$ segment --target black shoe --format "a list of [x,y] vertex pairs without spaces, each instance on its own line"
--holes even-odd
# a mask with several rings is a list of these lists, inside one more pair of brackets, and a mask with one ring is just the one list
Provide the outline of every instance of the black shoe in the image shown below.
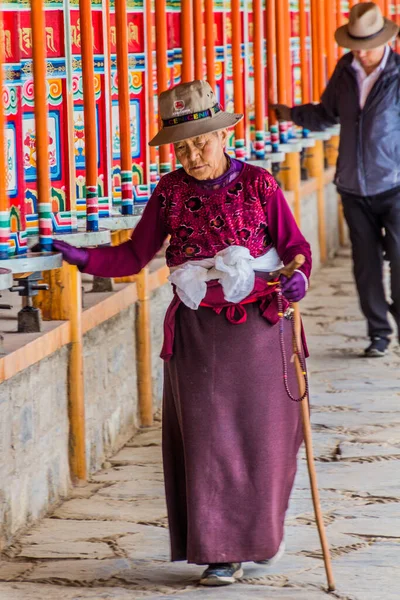
[[388,347],[390,342],[387,338],[377,337],[378,336],[371,338],[371,344],[365,349],[364,354],[367,357],[384,357],[387,352]]
[[239,578],[243,576],[243,570],[240,563],[218,563],[216,564],[210,564],[208,568],[203,573],[200,580],[200,584],[204,586],[220,586],[233,584]]

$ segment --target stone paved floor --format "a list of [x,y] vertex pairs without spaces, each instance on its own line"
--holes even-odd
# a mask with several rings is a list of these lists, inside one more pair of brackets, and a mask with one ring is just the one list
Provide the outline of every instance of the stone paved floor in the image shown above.
[[[195,585],[202,568],[168,563],[168,535],[163,494],[159,431],[158,427],[141,433],[110,461],[110,467],[95,475],[87,487],[79,489],[55,513],[24,535],[0,560],[0,600],[134,600],[138,599],[227,600],[249,599],[294,600],[322,600],[326,599],[324,571],[313,515],[305,462],[302,456],[287,521],[287,554],[274,568],[266,569],[246,564],[244,580],[232,587],[216,589],[201,589]],[[315,452],[324,512],[338,591],[330,597],[346,600],[399,600],[398,579],[400,560],[400,419],[399,350],[395,345],[388,358],[363,360],[358,356],[365,344],[364,325],[357,306],[347,253],[343,252],[333,263],[315,276],[312,290],[302,305],[312,357],[310,362]]]

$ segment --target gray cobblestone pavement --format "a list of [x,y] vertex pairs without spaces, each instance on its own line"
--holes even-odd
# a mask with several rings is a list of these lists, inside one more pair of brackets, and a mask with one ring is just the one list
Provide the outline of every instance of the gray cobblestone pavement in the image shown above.
[[[302,454],[287,521],[286,536],[287,553],[272,569],[246,563],[244,578],[233,587],[201,590],[196,584],[202,567],[168,563],[168,537],[162,478],[159,426],[140,433],[110,461],[109,467],[95,475],[88,486],[74,490],[73,496],[47,518],[24,535],[0,557],[0,600],[7,600],[162,600],[253,600],[323,600],[328,598],[319,543],[314,521],[305,460]],[[312,417],[318,476],[327,531],[332,552],[337,591],[330,597],[345,600],[399,600],[398,581],[400,558],[400,422],[399,349],[395,343],[389,355],[382,359],[363,359],[359,356],[365,344],[365,325],[359,312],[350,270],[348,252],[344,252],[314,277],[312,289],[302,305],[311,355],[310,361]]]

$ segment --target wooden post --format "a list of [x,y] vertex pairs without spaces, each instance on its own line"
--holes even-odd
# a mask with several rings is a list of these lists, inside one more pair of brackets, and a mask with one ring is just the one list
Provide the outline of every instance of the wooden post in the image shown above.
[[[235,113],[244,113],[244,95],[243,68],[241,54],[242,32],[240,6],[240,0],[231,0],[232,43],[232,60],[233,78],[234,100],[234,107]],[[244,158],[246,153],[245,146],[245,127],[243,119],[235,126],[235,145],[237,158]]]
[[277,81],[276,72],[277,68],[276,61],[276,39],[275,6],[275,0],[266,0],[266,11],[265,19],[267,46],[267,76],[268,88],[267,92],[268,102],[268,113],[269,125],[276,123],[276,116],[275,111],[270,110],[270,105],[277,103]]
[[328,166],[332,167],[336,166],[338,156],[339,140],[341,138],[337,135],[331,137],[331,139],[327,142],[325,150],[325,155],[327,160]]
[[195,80],[202,80],[204,76],[203,53],[204,40],[203,39],[203,19],[202,0],[193,0],[193,23],[194,45],[194,58]]
[[326,50],[325,27],[325,0],[317,0],[316,4],[317,10],[317,25],[318,47],[318,56],[319,60],[318,75],[319,95],[321,95],[325,88],[326,84]]
[[318,102],[320,98],[319,85],[319,74],[320,64],[319,57],[318,22],[318,0],[311,0],[311,28],[312,36],[311,34],[312,52],[312,99],[314,102]]
[[[400,0],[396,0],[395,8],[396,14],[395,12],[396,16],[395,21],[396,21],[398,26],[400,27]],[[398,35],[396,39],[396,50],[399,54],[400,52],[400,35]]]
[[[338,28],[342,26],[344,21],[343,17],[342,8],[342,0],[336,0],[336,28]],[[338,57],[340,58],[344,53],[345,49],[337,45],[338,51]]]
[[263,158],[265,153],[265,74],[263,48],[264,38],[263,15],[263,7],[262,0],[253,0],[253,45],[254,79],[255,124],[255,149],[257,157]]
[[307,43],[308,25],[308,15],[306,9],[306,0],[300,0],[299,6],[300,52],[301,74],[302,103],[310,103],[310,67],[308,57]]
[[284,34],[286,42],[284,46],[285,48],[285,62],[286,76],[287,98],[288,103],[291,107],[293,104],[293,75],[292,66],[291,43],[291,25],[290,4],[289,0],[279,0],[283,3],[284,23]]
[[121,181],[121,195],[122,203],[121,212],[125,215],[133,215],[133,193],[131,143],[130,107],[129,86],[129,73],[128,50],[127,23],[127,13],[126,0],[115,0],[116,47],[117,61],[118,85],[118,107],[120,139]]
[[288,52],[286,47],[289,42],[286,36],[286,20],[288,16],[285,11],[286,7],[286,1],[282,0],[276,0],[275,8],[276,14],[276,32],[277,54],[277,80],[278,102],[284,104],[291,104],[291,100],[288,91],[288,77],[287,60]]
[[[9,202],[7,192],[7,171],[6,156],[5,133],[5,120],[3,106],[0,109],[0,259],[8,259],[10,224],[10,217]],[[3,66],[5,62],[4,37],[3,16],[0,8],[0,90],[2,93],[3,87]]]
[[95,97],[94,74],[94,42],[91,5],[91,0],[79,0],[79,8],[81,28],[82,77],[83,81],[84,134],[85,140],[86,195],[87,231],[98,231],[99,225],[97,179],[97,157],[98,153],[97,142],[96,101]]
[[[134,230],[130,229],[125,230],[113,231],[111,235],[111,242],[112,246],[117,246],[128,241],[131,237],[133,231]],[[136,275],[132,275],[130,276],[126,276],[117,278],[113,278],[115,283],[130,283],[136,281]]]
[[68,320],[70,315],[71,294],[70,285],[70,276],[67,263],[63,263],[61,268],[44,272],[42,281],[48,285],[48,290],[43,291],[39,291],[37,295],[33,297],[32,302],[33,306],[41,310],[43,321],[55,321]]
[[[148,0],[145,1],[146,20],[146,47],[148,71],[148,121],[147,125],[148,129],[148,140],[152,139],[157,134],[157,129],[155,120],[154,101],[153,69],[153,14],[151,9],[152,3]],[[150,163],[156,166],[157,160],[157,149],[153,146],[149,148],[150,158]]]
[[52,227],[49,166],[48,150],[49,144],[47,95],[46,74],[47,70],[46,63],[46,37],[44,6],[44,0],[31,0],[32,51],[33,66],[35,127],[36,143],[37,173],[38,212],[39,220],[39,237],[42,250],[51,251],[52,247]]
[[[39,291],[37,295],[32,298],[32,303],[34,307],[40,309],[43,321],[62,320],[68,320],[70,312],[70,276],[67,263],[63,263],[63,266],[59,269],[43,272],[43,282],[48,285],[48,290]],[[69,2],[65,2],[63,13],[64,17],[64,37],[66,52],[66,88],[67,96],[66,100],[67,110],[67,119],[68,161],[69,166],[68,171],[69,182],[68,183],[70,202],[72,229],[76,228],[76,185],[74,143],[73,97],[72,67],[70,41],[71,37],[70,18],[70,9]]]
[[342,200],[339,194],[338,196],[338,224],[339,242],[340,246],[345,246],[346,242],[345,227],[345,223]]
[[137,351],[137,362],[138,384],[140,419],[142,426],[147,427],[153,424],[152,384],[151,348],[150,329],[150,313],[148,283],[148,269],[144,268],[137,276],[137,289],[138,297],[136,323]]
[[326,262],[327,256],[326,231],[325,212],[324,176],[324,148],[322,140],[316,140],[315,145],[310,151],[310,155],[307,159],[307,166],[310,176],[317,178],[317,200],[318,222],[318,232],[321,264],[322,263]]
[[334,30],[333,26],[335,21],[334,0],[325,0],[325,38],[326,44],[327,66],[327,76],[329,80],[335,68],[336,64],[335,49]]
[[70,466],[73,479],[82,480],[87,480],[86,452],[85,435],[85,410],[84,395],[83,362],[82,319],[81,275],[76,266],[68,265],[71,293],[70,316],[70,337],[71,343],[70,347],[69,368],[69,404],[70,438],[69,446],[70,456]]
[[[112,211],[113,199],[112,153],[112,103],[111,99],[112,95],[111,53],[111,25],[110,0],[104,0],[102,14],[103,39],[104,47],[104,80],[105,100],[104,104],[106,117],[105,120],[105,141],[104,143],[107,155],[106,162],[105,182],[107,182],[107,196],[108,201],[107,206],[103,205],[103,210],[107,211],[106,216],[110,216]],[[70,47],[70,33],[66,44]],[[68,14],[70,14],[70,9],[68,5]]]
[[300,155],[298,152],[290,152],[286,154],[282,172],[282,176],[284,184],[285,190],[294,192],[294,214],[296,222],[299,227],[301,226],[301,196],[300,192],[301,178]]
[[[166,8],[166,0],[155,0],[156,39],[157,74],[158,98],[162,92],[168,90],[168,75],[167,71],[168,67],[167,46],[167,31]],[[170,170],[171,163],[170,148],[169,144],[161,146],[159,151],[160,161],[160,169],[166,171]]]
[[69,180],[69,195],[71,215],[72,230],[77,230],[76,199],[76,181],[75,158],[74,135],[74,113],[73,82],[72,51],[70,42],[71,38],[71,21],[70,4],[69,0],[65,0],[63,13],[64,19],[64,37],[66,60],[66,71],[67,111],[67,120],[68,158],[69,166],[68,170]]
[[207,81],[215,92],[216,79],[215,78],[215,38],[214,15],[214,4],[213,0],[204,0],[205,8],[205,36],[206,58]]
[[181,0],[181,33],[182,55],[182,68],[181,77],[182,83],[193,81],[194,70],[193,43],[193,30],[192,26],[193,18],[193,13],[192,0]]

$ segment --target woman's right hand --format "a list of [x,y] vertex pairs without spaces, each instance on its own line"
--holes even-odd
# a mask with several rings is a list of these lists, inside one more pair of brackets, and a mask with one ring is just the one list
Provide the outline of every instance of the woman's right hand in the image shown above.
[[75,247],[61,240],[53,240],[53,250],[61,253],[65,261],[72,265],[76,265],[80,269],[85,268],[88,262],[89,258],[89,253],[87,249]]

